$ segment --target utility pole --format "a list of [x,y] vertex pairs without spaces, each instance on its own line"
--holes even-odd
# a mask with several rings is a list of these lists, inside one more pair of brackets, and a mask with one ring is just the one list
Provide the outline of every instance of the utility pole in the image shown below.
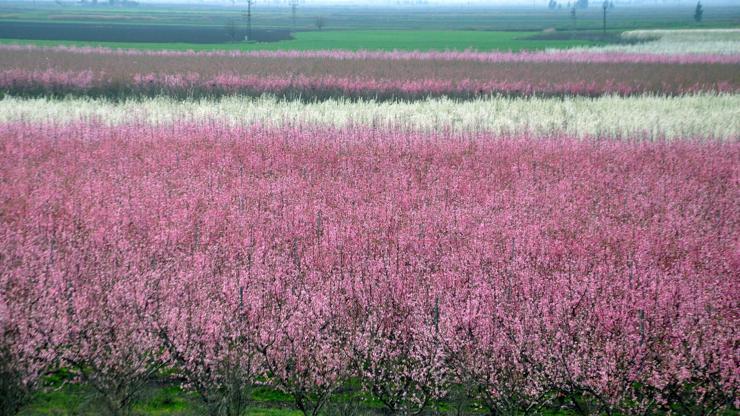
[[252,40],[252,27],[251,16],[252,18],[251,10],[254,0],[247,0],[247,10],[246,14],[247,22],[247,40],[250,41]]
[[607,16],[608,2],[610,0],[605,0],[603,3],[603,32],[604,38],[606,35],[606,20]]
[[290,4],[291,8],[292,16],[292,21],[293,31],[295,31],[296,27],[296,17],[298,4],[298,0],[291,0]]
[[573,30],[576,30],[577,26],[576,3],[574,2],[570,12],[573,25]]

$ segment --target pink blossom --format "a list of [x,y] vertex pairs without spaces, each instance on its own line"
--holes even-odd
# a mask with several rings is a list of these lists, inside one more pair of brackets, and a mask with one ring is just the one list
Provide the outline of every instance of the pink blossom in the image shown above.
[[[67,366],[93,385],[109,384],[119,390],[100,389],[113,406],[125,406],[141,381],[162,366],[172,366],[185,380],[185,386],[211,398],[238,394],[259,379],[290,393],[304,413],[316,414],[336,389],[353,377],[391,410],[409,414],[446,395],[451,383],[468,387],[478,402],[494,412],[527,411],[547,403],[586,406],[590,411],[639,414],[680,401],[695,408],[732,407],[738,392],[738,264],[740,145],[735,142],[605,142],[567,138],[495,137],[483,134],[414,133],[356,127],[337,130],[312,126],[235,128],[212,123],[185,123],[166,127],[137,124],[110,127],[81,123],[63,125],[14,123],[0,125],[0,314],[5,344],[20,360],[13,361],[26,380],[38,379],[41,367]],[[217,387],[237,382],[228,394]]]

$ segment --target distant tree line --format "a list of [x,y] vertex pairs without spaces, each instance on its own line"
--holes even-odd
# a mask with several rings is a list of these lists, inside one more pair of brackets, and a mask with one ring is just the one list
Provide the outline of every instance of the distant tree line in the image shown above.
[[[566,7],[570,10],[577,9],[587,9],[589,6],[589,0],[576,0],[574,3],[568,2]],[[562,9],[562,4],[557,2],[556,0],[549,0],[548,5],[549,10]],[[614,9],[615,5],[613,1],[609,0],[605,2],[605,3],[609,9]]]

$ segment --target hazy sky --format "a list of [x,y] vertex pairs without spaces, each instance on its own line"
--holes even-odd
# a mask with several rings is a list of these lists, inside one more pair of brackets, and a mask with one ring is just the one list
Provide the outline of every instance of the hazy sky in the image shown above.
[[[408,6],[419,5],[441,5],[445,4],[454,5],[511,5],[516,4],[532,6],[533,4],[544,5],[548,4],[548,0],[299,0],[300,3],[307,5],[314,5],[349,4],[361,6],[398,5],[404,5]],[[696,4],[696,0],[613,0],[616,4],[651,5],[679,5],[683,6]],[[143,2],[175,2],[210,3],[231,3],[232,0],[139,0]],[[740,0],[701,0],[703,4],[709,5],[714,4],[735,4],[740,3]],[[288,4],[290,0],[256,0],[256,4]],[[593,4],[601,3],[601,0],[592,0]],[[236,0],[237,3],[242,3],[246,0]]]
[[[396,5],[403,6],[426,5],[470,5],[479,6],[483,5],[492,6],[498,5],[503,6],[519,5],[528,6],[546,6],[549,0],[299,0],[300,3],[306,6],[339,5],[374,6],[381,6]],[[696,0],[613,0],[615,4],[624,5],[674,6],[679,5],[683,7],[696,5]],[[180,3],[203,4],[232,4],[232,0],[135,0],[141,3]],[[255,0],[257,5],[288,5],[291,0]],[[703,4],[710,6],[714,4],[739,4],[740,0],[701,0]],[[592,5],[598,5],[603,0],[591,0]],[[235,0],[236,4],[243,4],[247,0]]]
[[[499,5],[513,5],[517,4],[530,6],[534,4],[541,5],[546,5],[549,0],[299,0],[300,3],[307,6],[316,5],[348,4],[360,6],[375,6],[400,5],[404,6],[423,5],[488,5],[492,6]],[[612,0],[618,4],[649,5],[663,5],[667,6],[676,5],[686,6],[695,4],[696,0]],[[166,3],[231,4],[231,0],[137,0],[143,3]],[[740,0],[701,0],[704,5],[719,4],[738,4]],[[271,5],[288,4],[290,0],[256,0],[256,4]],[[592,0],[593,4],[599,4],[601,0]],[[246,2],[244,0],[235,0],[237,4]]]

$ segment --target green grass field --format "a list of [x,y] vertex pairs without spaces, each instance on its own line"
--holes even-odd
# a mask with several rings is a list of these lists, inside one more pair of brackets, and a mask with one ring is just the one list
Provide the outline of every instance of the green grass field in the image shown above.
[[[268,5],[261,1],[253,8],[253,22],[256,29],[286,29],[296,31],[316,30],[315,19],[320,16],[326,19],[327,29],[334,30],[485,30],[508,31],[540,31],[547,28],[571,29],[575,26],[567,7],[555,10],[547,10],[544,0],[536,7],[523,6],[513,7],[485,7],[470,5],[447,7],[416,6],[412,7],[352,7],[344,6],[318,7],[308,4],[298,7],[294,23],[289,6]],[[82,5],[63,0],[58,3],[37,3],[8,1],[0,3],[0,22],[41,22],[91,24],[132,24],[206,26],[222,28],[229,19],[243,20],[244,2],[238,2],[233,6],[143,4],[136,7],[110,7],[102,3],[98,6]],[[640,28],[712,27],[728,27],[740,25],[740,6],[718,5],[705,5],[704,19],[700,25],[693,21],[693,10],[695,3],[688,2],[672,7],[649,6],[639,7],[624,7],[620,5],[609,12],[608,24],[614,30],[628,30]],[[600,29],[602,24],[600,6],[579,11],[575,28],[589,30]]]
[[[102,408],[92,391],[73,384],[66,384],[36,395],[33,401],[22,410],[19,416],[86,416],[101,415]],[[199,406],[197,397],[193,394],[187,393],[175,385],[169,384],[162,386],[151,386],[143,391],[133,407],[133,416],[194,416],[203,414],[203,409]],[[363,415],[381,415],[385,414],[381,403],[374,400],[359,392],[356,387],[335,393],[321,414],[326,416]],[[243,416],[302,416],[301,412],[295,409],[289,396],[269,388],[259,387],[254,389],[252,396],[252,404]],[[470,401],[459,395],[453,394],[449,401],[430,406],[425,414],[446,415],[455,415],[459,408],[468,416],[481,416],[487,413],[483,409],[473,406]],[[567,410],[558,411],[543,409],[538,414],[545,416],[570,416],[575,414]]]
[[187,50],[309,50],[332,49],[355,50],[365,49],[370,50],[457,50],[474,49],[482,51],[501,51],[538,50],[550,48],[563,48],[598,44],[598,42],[579,40],[537,40],[527,39],[537,32],[449,31],[417,31],[379,30],[377,31],[345,31],[299,32],[294,34],[295,40],[261,43],[235,42],[208,44],[174,43],[95,42],[0,39],[0,43],[31,44],[44,46],[61,45],[90,46],[102,46],[116,48]]
[[[38,393],[32,402],[22,410],[19,416],[40,416],[45,415],[68,416],[87,416],[100,415],[101,407],[93,393],[76,385],[68,385],[54,390]],[[184,392],[178,386],[166,386],[162,387],[152,387],[144,391],[141,398],[137,401],[133,408],[133,414],[143,416],[193,416],[203,414],[197,403],[197,398]],[[249,408],[246,415],[253,416],[298,416],[302,414],[298,411],[291,409],[291,404],[288,397],[272,390],[257,390],[253,397],[254,405]]]

